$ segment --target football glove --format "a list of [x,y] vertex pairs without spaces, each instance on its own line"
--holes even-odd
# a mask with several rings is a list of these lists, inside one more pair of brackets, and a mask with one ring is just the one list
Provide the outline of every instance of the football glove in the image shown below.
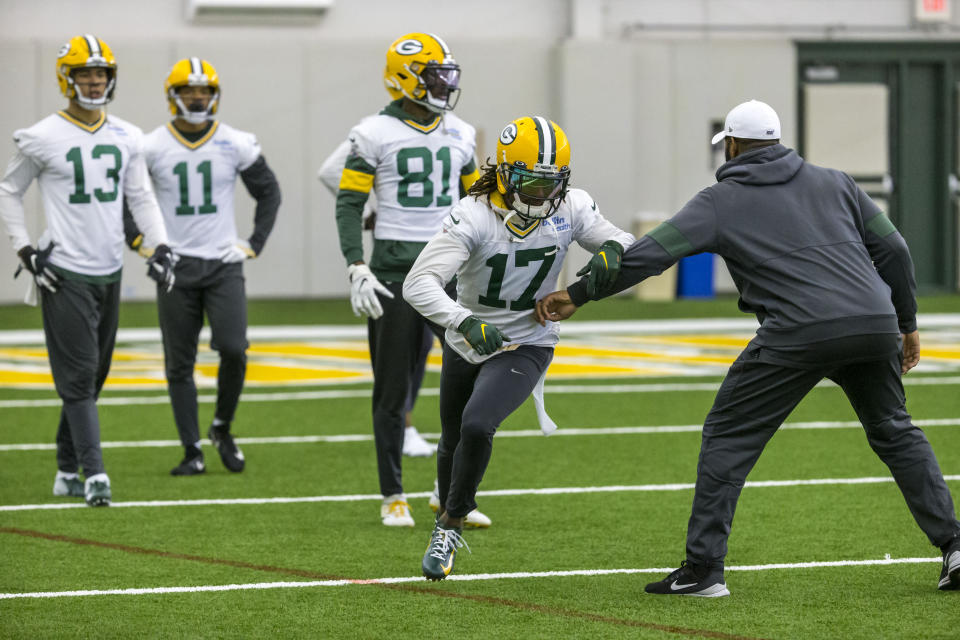
[[57,291],[60,284],[60,278],[51,268],[48,259],[55,245],[52,240],[46,249],[37,251],[33,246],[27,245],[18,252],[21,262],[14,275],[15,279],[24,268],[31,273],[37,286],[52,293]]
[[586,266],[576,273],[577,277],[588,276],[586,290],[588,297],[594,299],[601,295],[613,285],[619,273],[621,263],[621,259],[624,249],[620,244],[612,240],[608,240],[602,244]]
[[366,264],[361,263],[348,266],[348,274],[351,284],[351,303],[353,311],[356,316],[363,314],[375,320],[383,316],[383,308],[376,294],[381,294],[388,298],[393,299],[394,295],[376,279]]
[[241,262],[247,259],[257,258],[257,256],[247,240],[238,239],[235,244],[230,246],[220,257],[221,261],[225,263],[230,263]]
[[158,283],[161,289],[168,293],[172,290],[175,281],[174,266],[177,260],[177,256],[173,252],[166,244],[159,244],[154,249],[152,254],[147,260],[148,271],[147,275]]
[[456,328],[479,355],[489,355],[494,353],[502,347],[504,341],[510,341],[511,339],[494,326],[486,323],[476,316],[469,316]]

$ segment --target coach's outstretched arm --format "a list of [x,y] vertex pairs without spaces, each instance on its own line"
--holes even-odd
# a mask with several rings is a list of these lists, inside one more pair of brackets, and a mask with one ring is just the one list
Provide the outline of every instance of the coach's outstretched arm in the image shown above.
[[564,291],[553,292],[537,302],[534,318],[542,325],[547,321],[560,321],[568,318],[581,306],[591,299],[598,300],[623,291],[649,277],[658,275],[684,257],[702,252],[715,250],[718,236],[715,210],[711,195],[708,190],[703,190],[686,203],[679,212],[628,247],[622,257],[619,273],[613,285],[590,297],[588,275],[573,283]]

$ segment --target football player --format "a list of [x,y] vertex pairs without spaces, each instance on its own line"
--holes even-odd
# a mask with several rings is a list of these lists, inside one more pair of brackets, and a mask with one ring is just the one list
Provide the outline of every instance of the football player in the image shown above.
[[[424,326],[421,348],[418,354],[411,380],[411,388],[405,404],[405,428],[402,452],[404,456],[415,457],[430,457],[436,452],[436,445],[427,442],[412,423],[412,411],[426,370],[426,361],[434,340],[433,332]],[[325,160],[318,171],[318,178],[335,198],[338,194],[340,181],[346,161],[351,149],[350,140],[344,140]],[[375,195],[371,193],[364,206],[363,225],[364,231],[372,231],[375,226]]]
[[[17,150],[0,184],[0,214],[24,269],[33,276],[26,301],[36,305],[34,285],[39,290],[46,344],[56,390],[63,403],[56,437],[58,470],[53,487],[53,495],[84,497],[90,506],[108,506],[112,497],[110,480],[103,466],[96,400],[109,371],[118,322],[123,240],[122,202],[127,202],[144,235],[143,244],[151,249],[148,272],[164,293],[173,285],[173,258],[144,162],[142,130],[104,111],[116,91],[117,65],[112,51],[103,40],[88,34],[70,39],[58,52],[55,71],[61,94],[69,100],[68,107],[13,135]],[[32,180],[37,179],[48,225],[35,248],[26,230],[23,197]],[[77,474],[82,466],[85,482]]]
[[[538,324],[533,312],[536,298],[553,290],[570,243],[575,242],[601,256],[595,277],[611,283],[619,270],[619,256],[635,239],[603,218],[594,200],[584,190],[567,188],[570,175],[570,146],[563,129],[544,117],[523,117],[509,123],[499,135],[495,163],[487,163],[483,175],[444,219],[441,231],[427,244],[409,272],[403,286],[403,296],[421,315],[446,329],[440,389],[441,436],[437,459],[440,504],[439,516],[422,562],[422,572],[431,580],[442,580],[452,571],[456,550],[464,544],[461,534],[465,516],[476,507],[475,496],[491,455],[493,437],[500,423],[532,393],[541,427],[546,434],[556,429],[543,407],[543,380],[559,337],[557,323]],[[444,286],[457,277],[457,301],[445,295]]]
[[[434,333],[427,323],[424,323],[420,344],[410,377],[410,386],[404,406],[404,432],[402,444],[402,455],[410,457],[430,457],[436,452],[437,446],[426,441],[412,423],[412,412],[425,374],[427,359],[434,341]],[[339,191],[339,185],[351,147],[350,141],[346,140],[337,147],[322,164],[318,172],[318,178],[336,198]],[[375,204],[376,195],[372,191],[364,205],[363,222],[363,230],[374,230],[376,217]],[[476,508],[467,515],[465,526],[473,528],[487,528],[493,523],[489,517]],[[435,512],[440,508],[438,484],[435,479],[434,489],[429,500],[429,506]]]
[[[404,411],[425,321],[400,296],[403,279],[419,253],[454,204],[478,176],[475,160],[475,129],[452,113],[459,96],[460,68],[444,41],[432,33],[411,33],[398,38],[387,50],[383,83],[394,100],[379,113],[365,118],[348,134],[351,147],[340,179],[336,208],[340,246],[347,263],[354,313],[368,316],[368,335],[374,379],[373,398],[373,422],[381,495],[381,520],[387,526],[414,526],[414,522],[402,487],[401,464],[405,427]],[[377,196],[377,213],[371,264],[365,263],[361,238],[363,206],[372,190]]]
[[[212,332],[211,348],[219,352],[216,411],[207,435],[229,472],[243,472],[245,457],[234,441],[231,428],[246,374],[247,314],[242,262],[259,256],[275,222],[281,198],[278,182],[263,156],[256,136],[233,128],[215,118],[219,105],[220,85],[217,71],[210,62],[193,56],[175,62],[164,84],[172,120],[145,137],[145,155],[171,242],[179,258],[175,266],[176,284],[166,296],[158,292],[158,314],[163,339],[166,375],[174,418],[186,455],[170,474],[181,476],[201,474],[206,470],[200,440],[197,395],[194,374],[199,335],[206,315]],[[256,202],[253,233],[245,240],[237,235],[233,198],[235,183],[238,176]],[[141,238],[134,222],[128,218],[127,239],[131,248],[139,249]]]

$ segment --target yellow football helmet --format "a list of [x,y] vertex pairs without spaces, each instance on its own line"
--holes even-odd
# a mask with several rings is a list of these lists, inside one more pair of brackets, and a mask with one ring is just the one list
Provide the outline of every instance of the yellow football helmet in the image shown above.
[[[112,52],[105,42],[90,34],[72,38],[59,49],[56,62],[56,74],[61,94],[71,100],[75,99],[82,107],[89,109],[97,109],[111,101],[115,91],[117,64]],[[102,97],[94,99],[88,98],[78,91],[72,76],[74,69],[96,67],[107,69],[108,83]]]
[[454,109],[458,100],[460,91],[459,86],[460,68],[444,41],[434,34],[415,32],[402,36],[392,43],[387,52],[384,74],[384,83],[393,100],[405,97],[437,113]]
[[565,133],[557,124],[543,117],[521,117],[511,122],[501,131],[497,144],[496,156],[497,172],[497,189],[503,196],[506,203],[524,219],[547,218],[557,209],[565,197],[570,174],[570,147]]
[[[174,115],[194,124],[198,124],[211,120],[217,111],[220,94],[220,89],[218,73],[211,63],[196,57],[191,57],[180,60],[174,64],[164,84],[170,111]],[[184,86],[198,86],[211,88],[212,94],[205,110],[192,110],[184,104],[177,91]]]

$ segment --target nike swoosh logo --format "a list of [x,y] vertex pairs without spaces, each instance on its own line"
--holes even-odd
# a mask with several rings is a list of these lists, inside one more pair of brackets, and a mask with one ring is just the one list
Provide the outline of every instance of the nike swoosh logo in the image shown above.
[[670,585],[671,590],[678,590],[691,587],[696,585],[697,583],[684,584],[680,584],[676,581]]
[[454,561],[455,552],[450,555],[448,563],[446,565],[442,565],[441,567],[445,575],[449,575],[449,574],[452,569]]
[[597,208],[597,206],[595,202],[596,201],[592,202],[592,206],[591,209],[595,211]]
[[511,368],[510,372],[511,371],[513,373],[522,375],[526,375],[524,372],[516,370],[517,369]]
[[461,221],[457,219],[451,214],[450,213],[450,217],[454,224],[459,224],[460,222]]
[[485,331],[485,327],[488,325],[482,324],[481,323],[480,329],[481,327],[481,332],[484,343],[486,340]]
[[598,254],[602,257],[605,264],[605,269],[609,269],[609,267],[607,259],[605,255],[605,252],[601,252]]

